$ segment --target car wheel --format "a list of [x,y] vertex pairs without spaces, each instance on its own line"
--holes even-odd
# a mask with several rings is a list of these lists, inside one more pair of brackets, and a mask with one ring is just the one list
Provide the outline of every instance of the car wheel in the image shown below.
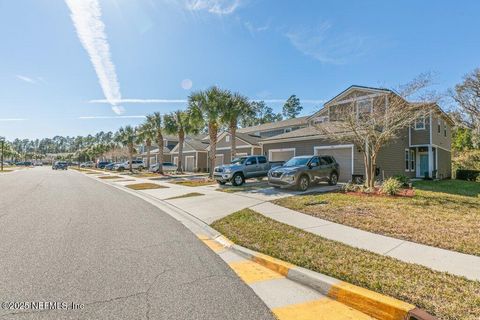
[[336,185],[338,181],[338,177],[337,173],[333,173],[330,175],[329,182],[328,180],[329,185]]
[[308,176],[304,175],[302,176],[301,176],[298,182],[298,189],[301,191],[306,191],[308,189],[310,182]]
[[225,181],[221,181],[217,180],[217,183],[220,185],[224,185],[227,183]]
[[241,173],[237,173],[233,176],[232,181],[233,186],[240,186],[246,181]]

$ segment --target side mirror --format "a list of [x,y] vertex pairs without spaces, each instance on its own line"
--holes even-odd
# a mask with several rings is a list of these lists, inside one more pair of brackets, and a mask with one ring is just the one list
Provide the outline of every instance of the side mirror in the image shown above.
[[310,168],[317,167],[318,167],[318,163],[317,162],[314,162],[310,163],[309,167],[310,165]]
[[252,162],[251,161],[247,161],[246,163],[247,167],[248,165],[252,165]]

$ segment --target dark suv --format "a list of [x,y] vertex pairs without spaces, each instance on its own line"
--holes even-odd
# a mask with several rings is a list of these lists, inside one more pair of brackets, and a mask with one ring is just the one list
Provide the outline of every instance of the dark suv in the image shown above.
[[66,170],[68,169],[68,165],[67,162],[61,161],[57,161],[52,165],[52,169],[55,170]]
[[292,187],[296,187],[300,190],[303,191],[307,190],[310,184],[319,182],[326,181],[331,185],[337,184],[339,175],[339,166],[333,156],[309,156],[301,156],[293,157],[280,167],[276,167],[270,170],[268,174],[268,180],[269,184],[275,187],[281,187],[285,188]]

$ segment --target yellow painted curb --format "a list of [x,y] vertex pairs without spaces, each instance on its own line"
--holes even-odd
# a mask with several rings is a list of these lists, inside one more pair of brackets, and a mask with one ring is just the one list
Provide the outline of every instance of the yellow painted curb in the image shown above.
[[340,282],[337,284],[332,285],[328,294],[329,297],[344,304],[352,307],[366,314],[378,319],[393,320],[401,320],[406,319],[409,312],[415,308],[415,306],[391,297],[363,288],[344,282]]
[[295,267],[294,265],[275,258],[263,254],[257,253],[256,255],[252,256],[252,261],[256,262],[284,276],[288,275],[289,270]]

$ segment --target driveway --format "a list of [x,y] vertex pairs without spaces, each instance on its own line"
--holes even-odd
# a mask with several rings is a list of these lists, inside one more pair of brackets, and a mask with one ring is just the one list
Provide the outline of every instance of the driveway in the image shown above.
[[[248,286],[244,284],[222,260],[202,243],[180,223],[162,211],[137,197],[108,186],[85,175],[70,171],[53,171],[46,167],[27,170],[0,176],[2,191],[0,195],[2,231],[0,235],[0,299],[5,302],[52,302],[40,310],[0,309],[0,318],[5,319],[273,319],[269,310]],[[74,304],[76,310],[63,310],[51,307],[55,302],[70,307]]]

